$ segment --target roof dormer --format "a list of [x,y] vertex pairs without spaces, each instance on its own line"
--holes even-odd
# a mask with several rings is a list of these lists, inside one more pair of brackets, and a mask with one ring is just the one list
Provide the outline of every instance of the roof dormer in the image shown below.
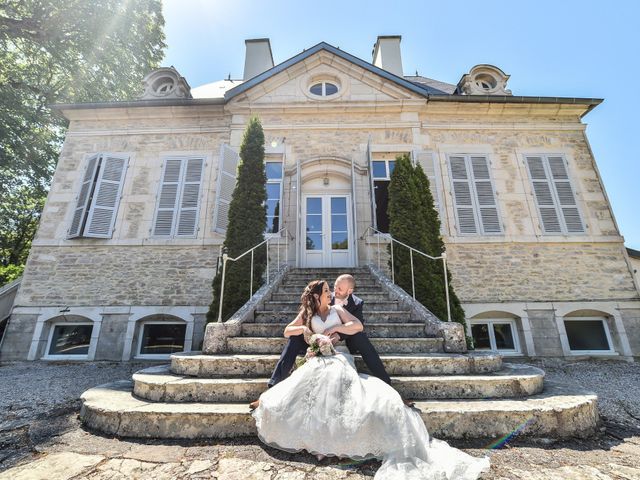
[[146,100],[170,99],[185,98],[192,98],[191,89],[185,78],[181,76],[173,66],[169,67],[162,67],[150,73],[143,79],[144,91],[139,99]]
[[508,80],[510,76],[506,74],[499,68],[488,64],[481,64],[473,67],[468,74],[463,75],[457,86],[455,94],[470,95],[512,95],[511,91],[506,88]]

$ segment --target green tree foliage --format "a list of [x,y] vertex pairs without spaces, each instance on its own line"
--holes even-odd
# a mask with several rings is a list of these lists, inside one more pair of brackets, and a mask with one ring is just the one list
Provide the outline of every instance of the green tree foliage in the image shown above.
[[[389,196],[388,213],[390,221],[389,232],[394,238],[435,258],[445,251],[445,246],[440,235],[440,222],[427,176],[420,165],[414,166],[407,155],[397,157],[389,188]],[[415,276],[415,287],[416,299],[443,321],[447,321],[447,308],[442,260],[435,261],[413,252],[413,268]],[[394,273],[396,283],[407,292],[412,293],[411,257],[408,249],[395,243],[394,248]],[[452,320],[465,325],[465,314],[451,284],[451,275],[447,269]]]
[[[163,20],[160,0],[66,0],[3,0],[0,4],[0,206],[2,216],[27,195],[28,199],[20,214],[31,212],[30,222],[22,221],[12,224],[20,230],[11,231],[8,239],[0,239],[1,248],[11,245],[19,250],[1,251],[2,259],[24,261],[43,206],[67,124],[65,119],[51,110],[50,105],[58,103],[109,101],[132,99],[141,92],[141,78],[157,67],[163,56],[164,45]],[[5,216],[0,221],[5,236]]]
[[[259,119],[253,117],[250,121],[245,131],[241,147],[237,181],[229,208],[229,221],[223,248],[230,257],[235,258],[263,241],[266,228],[266,179],[264,159],[264,133]],[[223,320],[227,319],[250,299],[250,277],[251,261],[250,254],[236,262],[227,262],[223,303]],[[266,246],[255,250],[254,257],[253,292],[261,286],[266,263]],[[218,317],[221,276],[221,268],[213,281],[213,301],[207,314],[207,321],[217,321]]]

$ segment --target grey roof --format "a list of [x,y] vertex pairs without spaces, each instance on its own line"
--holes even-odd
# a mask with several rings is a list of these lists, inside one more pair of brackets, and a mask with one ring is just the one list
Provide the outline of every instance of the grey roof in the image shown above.
[[507,95],[465,95],[455,94],[456,86],[425,77],[419,76],[400,77],[324,42],[321,42],[262,73],[230,89],[224,89],[224,97],[210,98],[177,99],[159,100],[141,100],[121,102],[90,103],[84,104],[62,104],[52,105],[53,109],[62,110],[107,108],[122,108],[150,106],[199,105],[223,104],[240,94],[322,50],[327,51],[409,90],[425,98],[429,101],[475,103],[510,103],[533,104],[572,104],[583,105],[587,107],[582,117],[604,100],[593,98],[517,96]]
[[418,85],[426,90],[430,94],[454,94],[457,87],[455,85],[443,82],[437,80],[422,76],[404,76],[404,78]]
[[640,259],[640,251],[626,247],[627,252],[630,257],[636,258]]

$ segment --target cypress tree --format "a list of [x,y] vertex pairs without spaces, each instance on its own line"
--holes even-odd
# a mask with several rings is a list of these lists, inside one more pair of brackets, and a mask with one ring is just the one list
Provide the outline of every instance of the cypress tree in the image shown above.
[[[420,165],[414,167],[407,154],[397,157],[389,188],[389,200],[388,213],[390,220],[390,234],[396,239],[435,258],[446,250],[440,234],[440,220],[434,206],[434,201],[428,178]],[[414,253],[413,264],[416,299],[443,321],[447,321],[447,308],[442,264],[441,260],[435,261]],[[410,256],[407,248],[394,244],[394,270],[396,283],[406,291],[412,293],[412,288]],[[447,268],[452,321],[465,325],[464,312],[451,284],[451,275]],[[470,337],[466,340],[470,347]]]
[[[241,145],[237,181],[229,208],[228,225],[223,250],[233,259],[263,241],[266,228],[266,177],[264,161],[264,133],[259,119],[253,116],[247,125]],[[251,256],[250,254],[235,262],[227,261],[222,316],[224,321],[246,303],[250,296]],[[266,264],[266,245],[256,250],[254,256],[253,293],[260,287]],[[219,300],[222,272],[221,267],[213,281],[213,300],[207,314],[207,321],[218,321]]]
[[[440,234],[441,223],[435,205],[428,178],[419,163],[414,170],[416,180],[421,201],[420,209],[426,222],[424,252],[432,256],[438,256],[445,252],[445,246]],[[442,261],[428,261],[428,270],[430,274],[429,289],[421,294],[419,301],[442,320],[447,320],[447,309]],[[451,320],[460,323],[466,327],[465,314],[451,283],[451,275],[447,266],[447,273],[451,314]]]

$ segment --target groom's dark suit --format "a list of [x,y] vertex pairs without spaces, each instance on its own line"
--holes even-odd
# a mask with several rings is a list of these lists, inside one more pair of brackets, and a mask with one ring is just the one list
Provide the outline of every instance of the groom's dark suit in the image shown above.
[[[390,385],[391,381],[378,354],[365,333],[362,331],[352,335],[346,335],[339,333],[340,339],[345,341],[350,353],[354,355],[359,352],[367,366],[373,375]],[[289,375],[295,363],[296,357],[305,353],[308,346],[304,339],[303,335],[290,336],[288,341],[275,368],[271,378],[267,385],[271,387],[283,380]],[[349,295],[347,302],[344,308],[364,324],[363,313],[363,300],[353,295]],[[333,306],[334,301],[330,302]]]

